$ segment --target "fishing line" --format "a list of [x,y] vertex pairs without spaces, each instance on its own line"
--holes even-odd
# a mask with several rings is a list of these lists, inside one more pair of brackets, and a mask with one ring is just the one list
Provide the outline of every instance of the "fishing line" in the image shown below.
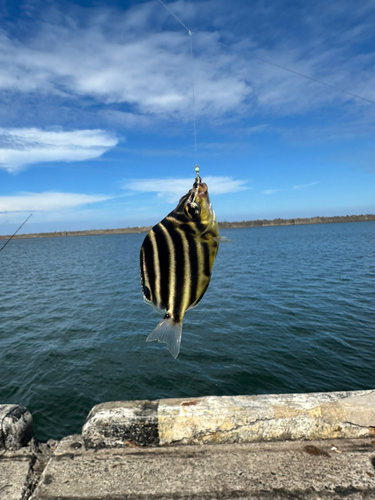
[[[256,56],[252,55],[248,55],[248,58],[258,60],[269,65],[273,66],[298,76],[332,89],[360,100],[364,101],[373,105],[375,105],[375,101],[358,95],[333,85],[291,69],[263,58]],[[213,40],[210,36],[205,33],[201,32],[194,32],[199,34],[208,38],[211,42],[215,42],[220,45],[239,53],[244,53],[242,51],[224,43],[217,40]],[[179,18],[160,0],[159,1],[179,22],[190,34],[191,32]]]
[[16,231],[6,242],[0,250],[0,253],[5,247],[17,233],[28,220],[33,214],[30,214],[28,217],[21,225]]
[[[369,103],[375,105],[375,101],[369,99],[350,92],[312,77],[309,76],[281,65],[259,57],[252,55],[248,55],[248,58],[258,60],[262,62],[286,71],[309,80],[322,85],[333,89],[342,93]],[[214,40],[206,34],[201,32],[198,32],[200,35],[205,36],[212,41],[216,43],[232,50],[239,53],[242,53],[242,51],[231,46],[221,42],[217,40]]]
[[159,0],[160,3],[174,16],[177,20],[189,33],[189,35],[191,31],[189,29],[167,6],[162,0]]
[[195,100],[194,79],[194,65],[193,50],[192,37],[192,33],[189,29],[190,41],[191,56],[192,64],[192,88],[193,106],[193,110],[194,130],[194,136],[195,156],[195,164],[197,159],[196,157],[197,155],[197,151],[196,130],[196,121]]
[[[192,72],[192,89],[193,109],[193,113],[194,135],[194,142],[195,160],[195,164],[197,159],[197,151],[196,128],[196,121],[195,100],[194,77],[194,68],[193,47],[192,38],[193,32],[173,13],[162,0],[158,1],[165,7],[167,11],[171,13],[180,24],[187,30],[190,37],[190,51],[193,71]],[[200,182],[199,170],[198,165],[196,165],[195,170],[197,174],[196,180],[199,186]]]

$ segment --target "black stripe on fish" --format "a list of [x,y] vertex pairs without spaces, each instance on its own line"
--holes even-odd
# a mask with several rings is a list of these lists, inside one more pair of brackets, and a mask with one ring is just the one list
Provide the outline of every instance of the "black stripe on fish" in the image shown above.
[[153,303],[160,309],[164,309],[165,305],[162,299],[161,292],[161,283],[164,278],[161,274],[160,269],[160,263],[158,245],[158,231],[156,225],[149,233],[150,240],[153,253],[153,266],[154,274],[153,291],[154,299]]
[[202,241],[203,254],[204,256],[203,261],[204,265],[203,270],[205,276],[210,277],[211,273],[210,259],[210,255],[209,244],[206,242]]
[[190,288],[189,307],[197,300],[199,292],[198,286],[199,270],[197,244],[200,244],[200,242],[195,240],[193,234],[187,234],[187,239],[189,246],[190,270],[191,277],[190,282]]
[[[183,246],[182,237],[180,233],[173,225],[170,221],[165,219],[160,223],[165,227],[169,234],[173,243],[176,257],[175,274],[175,290],[173,290],[174,294],[174,304],[169,304],[171,311],[170,311],[173,316],[175,321],[180,321],[182,318],[181,303],[182,305],[184,286],[185,276],[184,272],[185,264],[184,250]],[[171,282],[168,278],[168,284]]]
[[145,252],[143,247],[141,248],[140,257],[140,265],[141,275],[142,289],[144,297],[147,301],[152,301],[151,295],[151,291],[149,287],[149,281],[146,268],[145,259]]
[[187,233],[190,233],[199,238],[202,233],[204,232],[206,227],[201,223],[198,221],[192,221],[186,222],[183,224],[181,224],[180,229],[181,229]]
[[203,281],[205,281],[205,284],[203,288],[202,289],[200,294],[197,294],[197,298],[196,301],[189,307],[194,307],[198,305],[207,290],[210,283],[210,278],[207,278]]
[[189,245],[187,235],[183,231],[179,230],[179,234],[180,234],[183,247],[184,257],[184,281],[185,285],[182,289],[182,298],[180,307],[181,313],[181,322],[185,312],[189,307],[191,280],[191,265],[189,251]]
[[194,221],[194,222],[196,229],[197,233],[200,234],[204,233],[206,229],[206,226],[200,222],[198,221]]
[[[144,241],[143,246],[143,254],[141,258],[141,272],[142,282],[143,286],[148,286],[150,293],[150,298],[147,297],[147,292],[143,292],[147,299],[154,302],[155,298],[154,289],[155,278],[154,265],[154,260],[153,249],[151,241],[149,235],[147,235]],[[148,280],[146,280],[145,271],[147,274]]]
[[[160,270],[160,295],[158,299],[159,308],[164,309],[170,306],[169,302],[170,296],[169,286],[170,280],[170,260],[171,256],[166,236],[161,228],[160,227],[160,223],[154,227],[155,236],[158,254]],[[166,276],[169,279],[165,279]]]
[[187,234],[191,234],[195,236],[199,236],[197,234],[196,227],[191,223],[185,223],[187,222],[180,224],[177,226],[179,230],[180,230]]
[[181,229],[186,230],[189,232],[193,232],[196,234],[203,234],[206,230],[206,226],[197,220],[186,221],[186,215],[183,213],[177,213],[173,212],[168,215],[166,219],[177,227]]
[[166,217],[166,219],[177,227],[182,224],[186,222],[186,216],[182,213],[177,213],[173,212]]

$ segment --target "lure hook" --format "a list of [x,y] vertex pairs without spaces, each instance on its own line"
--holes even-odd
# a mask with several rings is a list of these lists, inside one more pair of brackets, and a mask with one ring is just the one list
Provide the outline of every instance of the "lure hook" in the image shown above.
[[201,182],[201,178],[199,174],[200,169],[199,168],[197,164],[195,167],[195,171],[197,176],[196,177],[196,181],[198,188]]

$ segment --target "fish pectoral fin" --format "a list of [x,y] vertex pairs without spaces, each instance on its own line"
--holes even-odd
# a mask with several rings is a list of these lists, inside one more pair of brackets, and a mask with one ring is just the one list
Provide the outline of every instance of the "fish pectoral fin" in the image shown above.
[[146,342],[153,341],[158,341],[162,343],[166,343],[168,349],[172,355],[175,359],[178,357],[180,349],[182,329],[182,322],[176,322],[170,317],[165,316],[147,338]]
[[212,238],[218,243],[229,243],[233,242],[233,240],[228,238],[224,236],[220,236]]

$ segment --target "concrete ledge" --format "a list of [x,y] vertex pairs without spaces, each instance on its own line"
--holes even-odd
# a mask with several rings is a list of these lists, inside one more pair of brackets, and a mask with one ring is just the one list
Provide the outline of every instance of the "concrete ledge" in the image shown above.
[[0,405],[0,450],[17,450],[24,446],[29,442],[33,435],[33,423],[32,416],[28,410],[22,406],[9,404]]
[[371,438],[303,442],[251,443],[196,446],[140,447],[136,446],[96,450],[85,450],[81,436],[71,436],[61,441],[46,467],[31,500],[238,500],[369,500],[375,498],[375,440]]
[[86,448],[98,448],[132,446],[159,446],[183,444],[237,443],[294,440],[316,440],[342,438],[359,438],[375,436],[375,390],[327,393],[193,398],[185,399],[170,399],[154,401],[111,402],[98,405],[92,409],[83,428],[82,434]]
[[35,462],[35,456],[31,447],[23,447],[22,449],[14,451],[8,451],[0,453],[0,500],[25,500],[31,491],[33,483],[33,466]]

